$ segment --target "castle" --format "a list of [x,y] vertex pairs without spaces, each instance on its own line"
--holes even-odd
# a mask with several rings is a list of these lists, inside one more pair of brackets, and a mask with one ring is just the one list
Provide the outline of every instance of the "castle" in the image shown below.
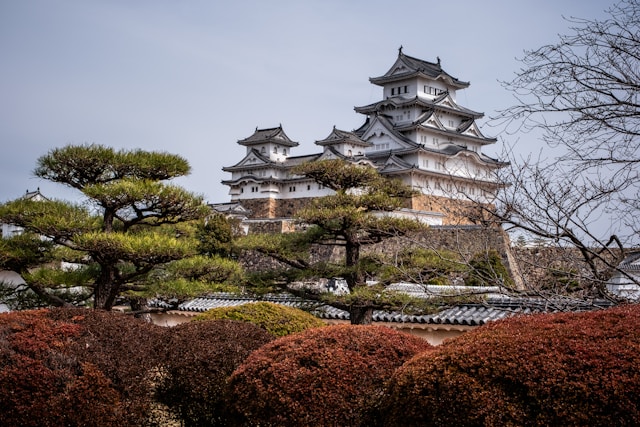
[[394,63],[383,76],[369,78],[370,82],[382,88],[382,100],[365,106],[355,107],[355,111],[366,116],[364,123],[357,129],[350,131],[333,128],[327,137],[314,143],[323,150],[318,153],[293,157],[292,152],[299,144],[289,138],[282,127],[255,130],[253,134],[236,142],[246,148],[246,156],[233,166],[223,167],[224,171],[231,173],[231,179],[221,181],[230,188],[231,202],[211,206],[218,211],[263,221],[291,218],[297,210],[311,199],[332,194],[332,190],[324,188],[311,180],[291,173],[291,168],[301,163],[330,159],[342,159],[355,163],[372,165],[383,175],[397,178],[414,189],[417,193],[398,214],[413,217],[432,225],[473,224],[470,212],[479,203],[489,204],[499,187],[495,171],[506,164],[483,154],[483,147],[495,143],[497,139],[484,136],[475,121],[484,115],[459,105],[455,91],[469,87],[469,83],[455,78],[443,70],[439,59],[434,63],[412,57],[402,53],[402,46]]

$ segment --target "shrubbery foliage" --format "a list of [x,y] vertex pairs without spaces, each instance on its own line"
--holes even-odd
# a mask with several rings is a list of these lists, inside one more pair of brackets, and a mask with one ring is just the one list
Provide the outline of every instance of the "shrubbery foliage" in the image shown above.
[[171,408],[186,426],[224,425],[387,426],[498,426],[579,425],[584,426],[639,425],[640,416],[640,305],[629,305],[595,312],[523,316],[492,323],[434,348],[420,338],[378,326],[325,326],[277,338],[252,323],[224,320],[191,322],[172,328],[155,327],[125,314],[81,309],[38,310],[0,314],[0,402],[2,425],[31,426],[86,426],[163,425],[152,416],[157,407],[154,397]]
[[417,356],[397,371],[392,380],[381,413],[387,417],[384,426],[478,426],[579,425],[584,426],[639,425],[640,419],[640,307],[634,305],[594,312],[525,316],[497,322],[449,341],[431,353]]
[[166,344],[161,341],[166,328],[144,322],[132,316],[119,313],[87,309],[65,309],[57,308],[49,311],[49,317],[81,325],[83,334],[68,344],[70,351],[97,367],[112,383],[121,396],[123,408],[132,423],[140,424],[140,420],[148,418],[153,403],[153,373],[164,356]]
[[242,321],[252,323],[264,329],[271,334],[278,337],[287,335],[293,333],[300,332],[310,328],[325,326],[327,324],[311,314],[299,309],[268,302],[256,302],[230,307],[224,307],[212,309],[196,317],[194,320],[204,320],[225,319]]
[[57,309],[7,313],[0,315],[0,404],[3,425],[36,426],[104,426],[139,425],[147,418],[151,402],[148,382],[144,381],[145,370],[152,362],[154,350],[145,344],[154,341],[150,333],[154,328],[134,319],[109,313],[78,309]]
[[159,400],[173,410],[187,426],[204,426],[227,425],[224,401],[224,393],[227,380],[232,373],[247,357],[252,351],[274,339],[268,332],[253,324],[229,320],[214,320],[210,321],[188,322],[167,330],[166,344],[168,348],[157,390]]
[[237,414],[235,421],[238,425],[293,425],[316,426],[339,425],[343,426],[366,425],[371,422],[370,415],[372,408],[376,405],[386,382],[396,368],[418,353],[432,348],[427,342],[417,337],[380,326],[341,325],[318,328],[280,338],[255,351],[234,373],[229,382],[229,404]]

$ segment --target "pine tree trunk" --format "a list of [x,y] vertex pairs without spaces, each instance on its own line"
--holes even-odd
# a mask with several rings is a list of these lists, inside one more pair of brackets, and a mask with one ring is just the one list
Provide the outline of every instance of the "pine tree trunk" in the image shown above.
[[369,306],[352,306],[350,309],[350,318],[351,324],[358,325],[368,325],[372,324],[373,311],[373,307]]
[[103,265],[101,265],[101,272],[95,284],[94,295],[94,308],[96,309],[111,310],[114,304],[118,286],[115,282],[116,272],[115,268]]
[[349,289],[352,290],[357,286],[364,283],[364,274],[360,271],[359,266],[360,250],[360,246],[347,240],[345,247],[345,266],[353,269],[345,276]]

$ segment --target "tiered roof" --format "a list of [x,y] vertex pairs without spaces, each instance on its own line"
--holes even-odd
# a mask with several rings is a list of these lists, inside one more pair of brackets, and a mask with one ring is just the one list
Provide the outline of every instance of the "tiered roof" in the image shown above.
[[256,128],[255,132],[250,136],[244,139],[238,141],[238,145],[248,146],[252,146],[267,143],[276,143],[283,146],[292,147],[299,146],[298,142],[292,141],[285,133],[280,124],[278,127],[262,129]]
[[[268,143],[292,148],[299,144],[287,136],[281,126],[256,130],[252,135],[237,142],[248,148],[245,158],[233,166],[222,168],[228,172],[242,172],[244,176],[237,176],[232,180],[222,181],[227,185],[239,185],[243,182],[283,182],[299,179],[286,173],[267,176],[253,172],[267,168],[274,170],[287,170],[301,163],[329,158],[342,158],[357,162],[366,161],[377,167],[382,174],[417,173],[437,177],[450,176],[445,169],[422,167],[416,164],[418,158],[430,158],[438,162],[458,156],[466,156],[479,166],[488,170],[498,168],[505,164],[482,153],[477,147],[495,143],[497,139],[484,136],[476,123],[476,119],[483,117],[482,113],[458,105],[455,99],[455,91],[469,86],[468,82],[462,81],[443,71],[439,58],[435,63],[418,59],[404,54],[401,48],[393,66],[382,76],[370,78],[371,83],[388,88],[397,82],[414,87],[414,96],[393,95],[375,103],[355,108],[355,112],[366,115],[365,123],[357,129],[349,131],[333,128],[328,136],[314,143],[324,149],[322,153],[295,157],[287,155],[276,158],[270,153],[259,152]],[[421,95],[421,84],[417,78],[422,78],[426,81],[439,81],[440,93]],[[394,118],[395,111],[412,109],[414,118],[405,120]],[[418,142],[418,135],[433,137],[434,143]],[[455,115],[455,124],[444,125],[444,117]],[[465,180],[469,178],[462,174],[454,179]]]
[[441,66],[440,59],[435,63],[430,62],[406,55],[402,51],[402,47],[400,47],[398,57],[393,65],[384,75],[377,77],[373,77],[369,79],[371,83],[382,86],[392,82],[409,79],[420,76],[435,80],[439,79],[456,88],[460,89],[468,87],[470,83],[462,81],[452,76],[444,71]]
[[316,141],[315,144],[321,146],[328,146],[343,143],[348,143],[352,144],[356,146],[364,147],[368,147],[372,145],[370,142],[365,141],[360,138],[353,132],[344,131],[337,129],[334,125],[332,132],[325,138],[321,140]]

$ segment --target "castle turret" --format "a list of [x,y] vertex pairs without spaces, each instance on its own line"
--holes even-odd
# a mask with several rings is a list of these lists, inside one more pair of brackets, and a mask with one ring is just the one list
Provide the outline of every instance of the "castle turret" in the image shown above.
[[376,167],[381,174],[398,178],[418,191],[419,195],[411,200],[406,209],[418,213],[430,223],[458,223],[468,221],[463,211],[478,202],[490,203],[499,186],[494,173],[505,164],[482,153],[483,147],[495,143],[496,139],[483,135],[476,122],[483,114],[459,105],[456,100],[456,91],[470,87],[470,83],[458,79],[445,71],[439,58],[434,63],[403,54],[401,47],[394,63],[384,75],[368,79],[371,83],[382,88],[382,100],[354,109],[366,117],[364,122],[357,130],[347,131],[333,128],[327,137],[314,143],[324,151],[313,155],[291,156],[291,149],[299,145],[287,136],[281,126],[256,130],[252,135],[237,142],[247,148],[245,158],[233,166],[222,168],[233,176],[222,183],[230,187],[231,202],[240,203],[251,211],[253,217],[266,218],[289,216],[311,199],[328,195],[332,192],[305,178],[291,174],[292,167],[304,162],[339,158]]

